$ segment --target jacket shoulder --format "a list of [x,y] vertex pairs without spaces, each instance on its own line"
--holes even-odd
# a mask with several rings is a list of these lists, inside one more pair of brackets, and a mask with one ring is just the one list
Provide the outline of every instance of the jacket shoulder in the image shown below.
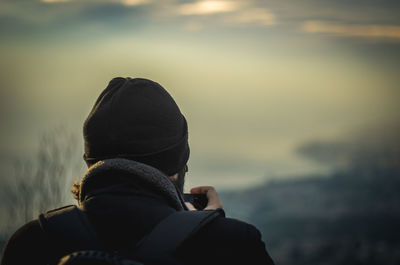
[[259,230],[253,225],[243,221],[237,219],[231,218],[222,217],[217,219],[204,229],[203,233],[204,233],[220,237],[224,237],[227,240],[232,240],[233,243],[237,241],[243,243],[246,241],[257,241],[261,240],[261,234]]
[[43,231],[38,220],[33,220],[20,227],[11,237],[8,241],[3,251],[2,260],[1,265],[28,264],[46,264],[52,260],[52,254],[60,253],[54,247],[48,237]]
[[[216,219],[200,230],[192,237],[183,244],[180,252],[184,260],[189,257],[195,255],[199,264],[274,264],[266,250],[265,244],[262,240],[260,231],[253,225],[236,219],[221,217]],[[200,252],[196,256],[196,251]],[[210,259],[216,263],[210,262]]]

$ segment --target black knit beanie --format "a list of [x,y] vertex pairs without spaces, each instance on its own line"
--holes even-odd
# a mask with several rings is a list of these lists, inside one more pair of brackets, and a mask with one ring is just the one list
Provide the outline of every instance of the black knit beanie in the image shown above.
[[83,130],[85,146],[84,160],[90,164],[109,158],[121,157],[137,161],[155,167],[169,176],[174,174],[183,169],[189,159],[188,132],[187,123],[174,100],[162,86],[150,80],[138,78],[133,79],[117,77],[111,80],[106,88],[100,95],[84,124]]

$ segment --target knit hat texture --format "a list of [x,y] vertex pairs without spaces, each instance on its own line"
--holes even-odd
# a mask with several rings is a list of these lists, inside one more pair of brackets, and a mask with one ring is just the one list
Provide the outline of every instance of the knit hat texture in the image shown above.
[[158,169],[169,176],[181,171],[189,159],[188,131],[187,122],[174,100],[166,90],[159,84],[150,80],[139,78],[124,78],[118,77],[111,80],[109,84],[98,98],[84,124],[83,130],[84,138],[84,159],[91,164],[101,160],[113,158],[126,158],[152,166]]

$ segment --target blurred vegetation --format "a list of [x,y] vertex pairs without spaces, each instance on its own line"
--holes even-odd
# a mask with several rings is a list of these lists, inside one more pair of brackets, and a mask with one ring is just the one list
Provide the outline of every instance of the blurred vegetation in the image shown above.
[[78,141],[75,135],[60,127],[43,135],[40,140],[37,156],[32,160],[18,160],[14,161],[13,170],[12,175],[2,179],[2,184],[0,187],[0,205],[1,215],[0,244],[4,244],[14,231],[26,222],[37,218],[39,214],[51,209],[74,203],[73,198],[70,192],[73,181],[79,177],[83,164],[81,157],[81,147],[77,145]]

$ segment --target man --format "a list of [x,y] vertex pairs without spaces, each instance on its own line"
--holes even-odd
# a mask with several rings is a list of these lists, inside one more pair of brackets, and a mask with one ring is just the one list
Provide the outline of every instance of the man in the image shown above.
[[[165,89],[157,83],[145,79],[115,78],[109,84],[97,100],[84,125],[85,152],[84,157],[89,169],[80,183],[74,185],[73,191],[80,205],[88,217],[105,250],[120,251],[134,245],[150,232],[159,222],[174,212],[179,211],[195,210],[191,204],[185,204],[182,198],[184,179],[187,168],[186,164],[189,158],[188,129],[186,121],[175,102]],[[197,233],[186,241],[177,253],[177,258],[185,264],[274,264],[267,253],[259,231],[252,225],[236,220],[220,216],[200,229]],[[10,239],[4,251],[2,265],[27,264],[54,264],[63,256],[76,250],[80,250],[78,246],[67,246],[45,233],[42,229],[38,220],[34,220],[21,227]],[[222,205],[214,188],[206,186],[193,188],[192,193],[206,194],[208,201],[207,210],[222,209]]]

